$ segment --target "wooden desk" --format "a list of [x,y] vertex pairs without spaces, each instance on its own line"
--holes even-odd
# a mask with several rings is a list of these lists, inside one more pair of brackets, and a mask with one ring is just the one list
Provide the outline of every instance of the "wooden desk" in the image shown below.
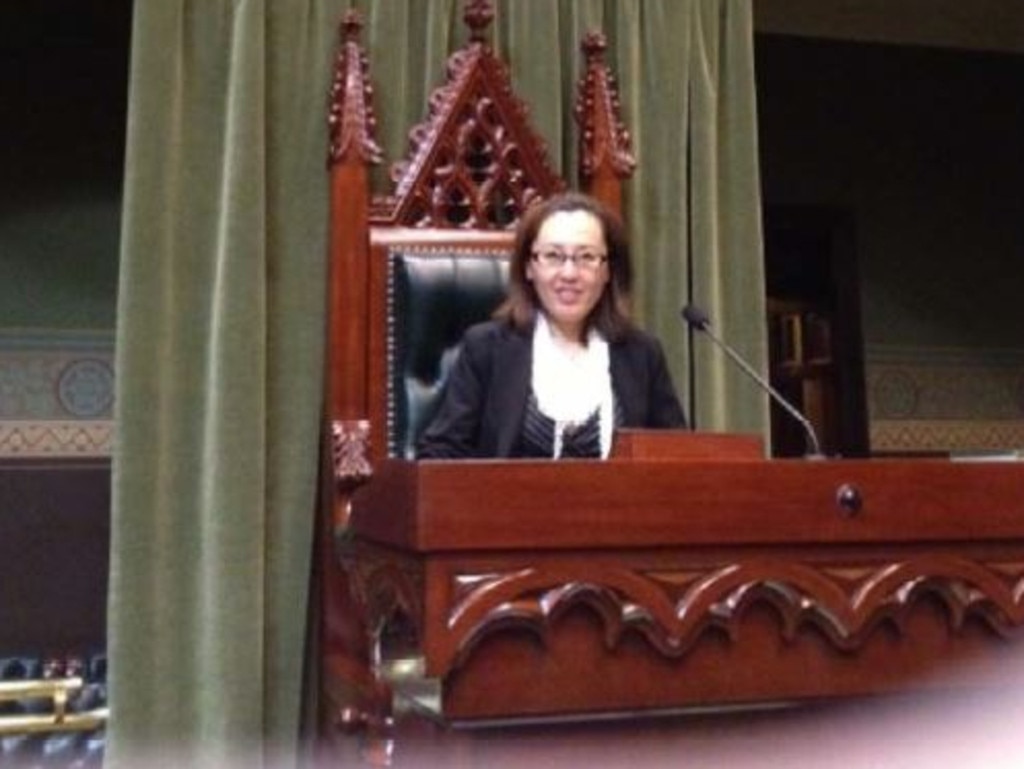
[[359,607],[365,614],[376,693],[393,688],[446,722],[643,712],[692,706],[845,696],[1000,681],[1024,617],[1024,463],[957,463],[940,460],[815,461],[731,460],[386,462],[354,497],[351,533],[338,548]]

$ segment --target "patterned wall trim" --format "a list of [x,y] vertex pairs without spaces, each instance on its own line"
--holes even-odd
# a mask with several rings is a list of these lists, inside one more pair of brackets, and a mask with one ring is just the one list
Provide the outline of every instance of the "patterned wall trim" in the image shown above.
[[111,331],[25,330],[0,330],[0,420],[21,421],[102,421],[111,419],[114,399],[114,337]]
[[113,451],[115,433],[113,420],[90,421],[80,420],[63,421],[0,421],[0,457],[30,458],[41,457],[76,457],[87,458],[110,457]]
[[947,452],[1015,449],[1024,447],[1024,351],[999,349],[907,348],[877,346],[868,348],[866,371],[870,419],[872,451]]
[[998,452],[1017,449],[1024,452],[1024,421],[962,421],[958,420],[936,421],[901,420],[872,421],[870,428],[871,449],[876,452],[929,452],[947,453],[970,452]]

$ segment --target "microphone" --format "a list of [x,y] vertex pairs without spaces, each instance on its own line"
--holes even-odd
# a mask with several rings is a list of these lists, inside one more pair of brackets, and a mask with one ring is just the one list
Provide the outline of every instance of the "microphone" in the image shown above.
[[728,344],[711,331],[709,317],[703,310],[693,305],[686,305],[681,311],[682,317],[689,327],[705,334],[734,362],[765,391],[791,416],[801,425],[804,431],[806,444],[805,459],[825,459],[821,451],[819,440],[809,420],[787,400],[762,376]]

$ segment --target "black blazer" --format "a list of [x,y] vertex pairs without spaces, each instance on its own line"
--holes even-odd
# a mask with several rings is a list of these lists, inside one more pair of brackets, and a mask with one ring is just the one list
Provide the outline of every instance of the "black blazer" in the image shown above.
[[[508,458],[518,442],[532,379],[532,329],[519,330],[505,321],[490,321],[471,327],[464,336],[461,350],[450,374],[440,410],[417,444],[417,458]],[[610,370],[613,392],[623,427],[686,428],[686,419],[675,392],[660,343],[652,336],[638,329],[630,331],[622,340],[609,344]]]

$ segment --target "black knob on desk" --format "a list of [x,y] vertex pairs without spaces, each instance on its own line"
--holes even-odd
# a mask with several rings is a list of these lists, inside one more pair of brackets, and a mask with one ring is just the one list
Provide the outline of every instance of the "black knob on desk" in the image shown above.
[[837,488],[836,497],[836,502],[843,515],[850,517],[857,515],[861,511],[863,504],[863,499],[861,494],[857,487],[849,483],[844,483]]

